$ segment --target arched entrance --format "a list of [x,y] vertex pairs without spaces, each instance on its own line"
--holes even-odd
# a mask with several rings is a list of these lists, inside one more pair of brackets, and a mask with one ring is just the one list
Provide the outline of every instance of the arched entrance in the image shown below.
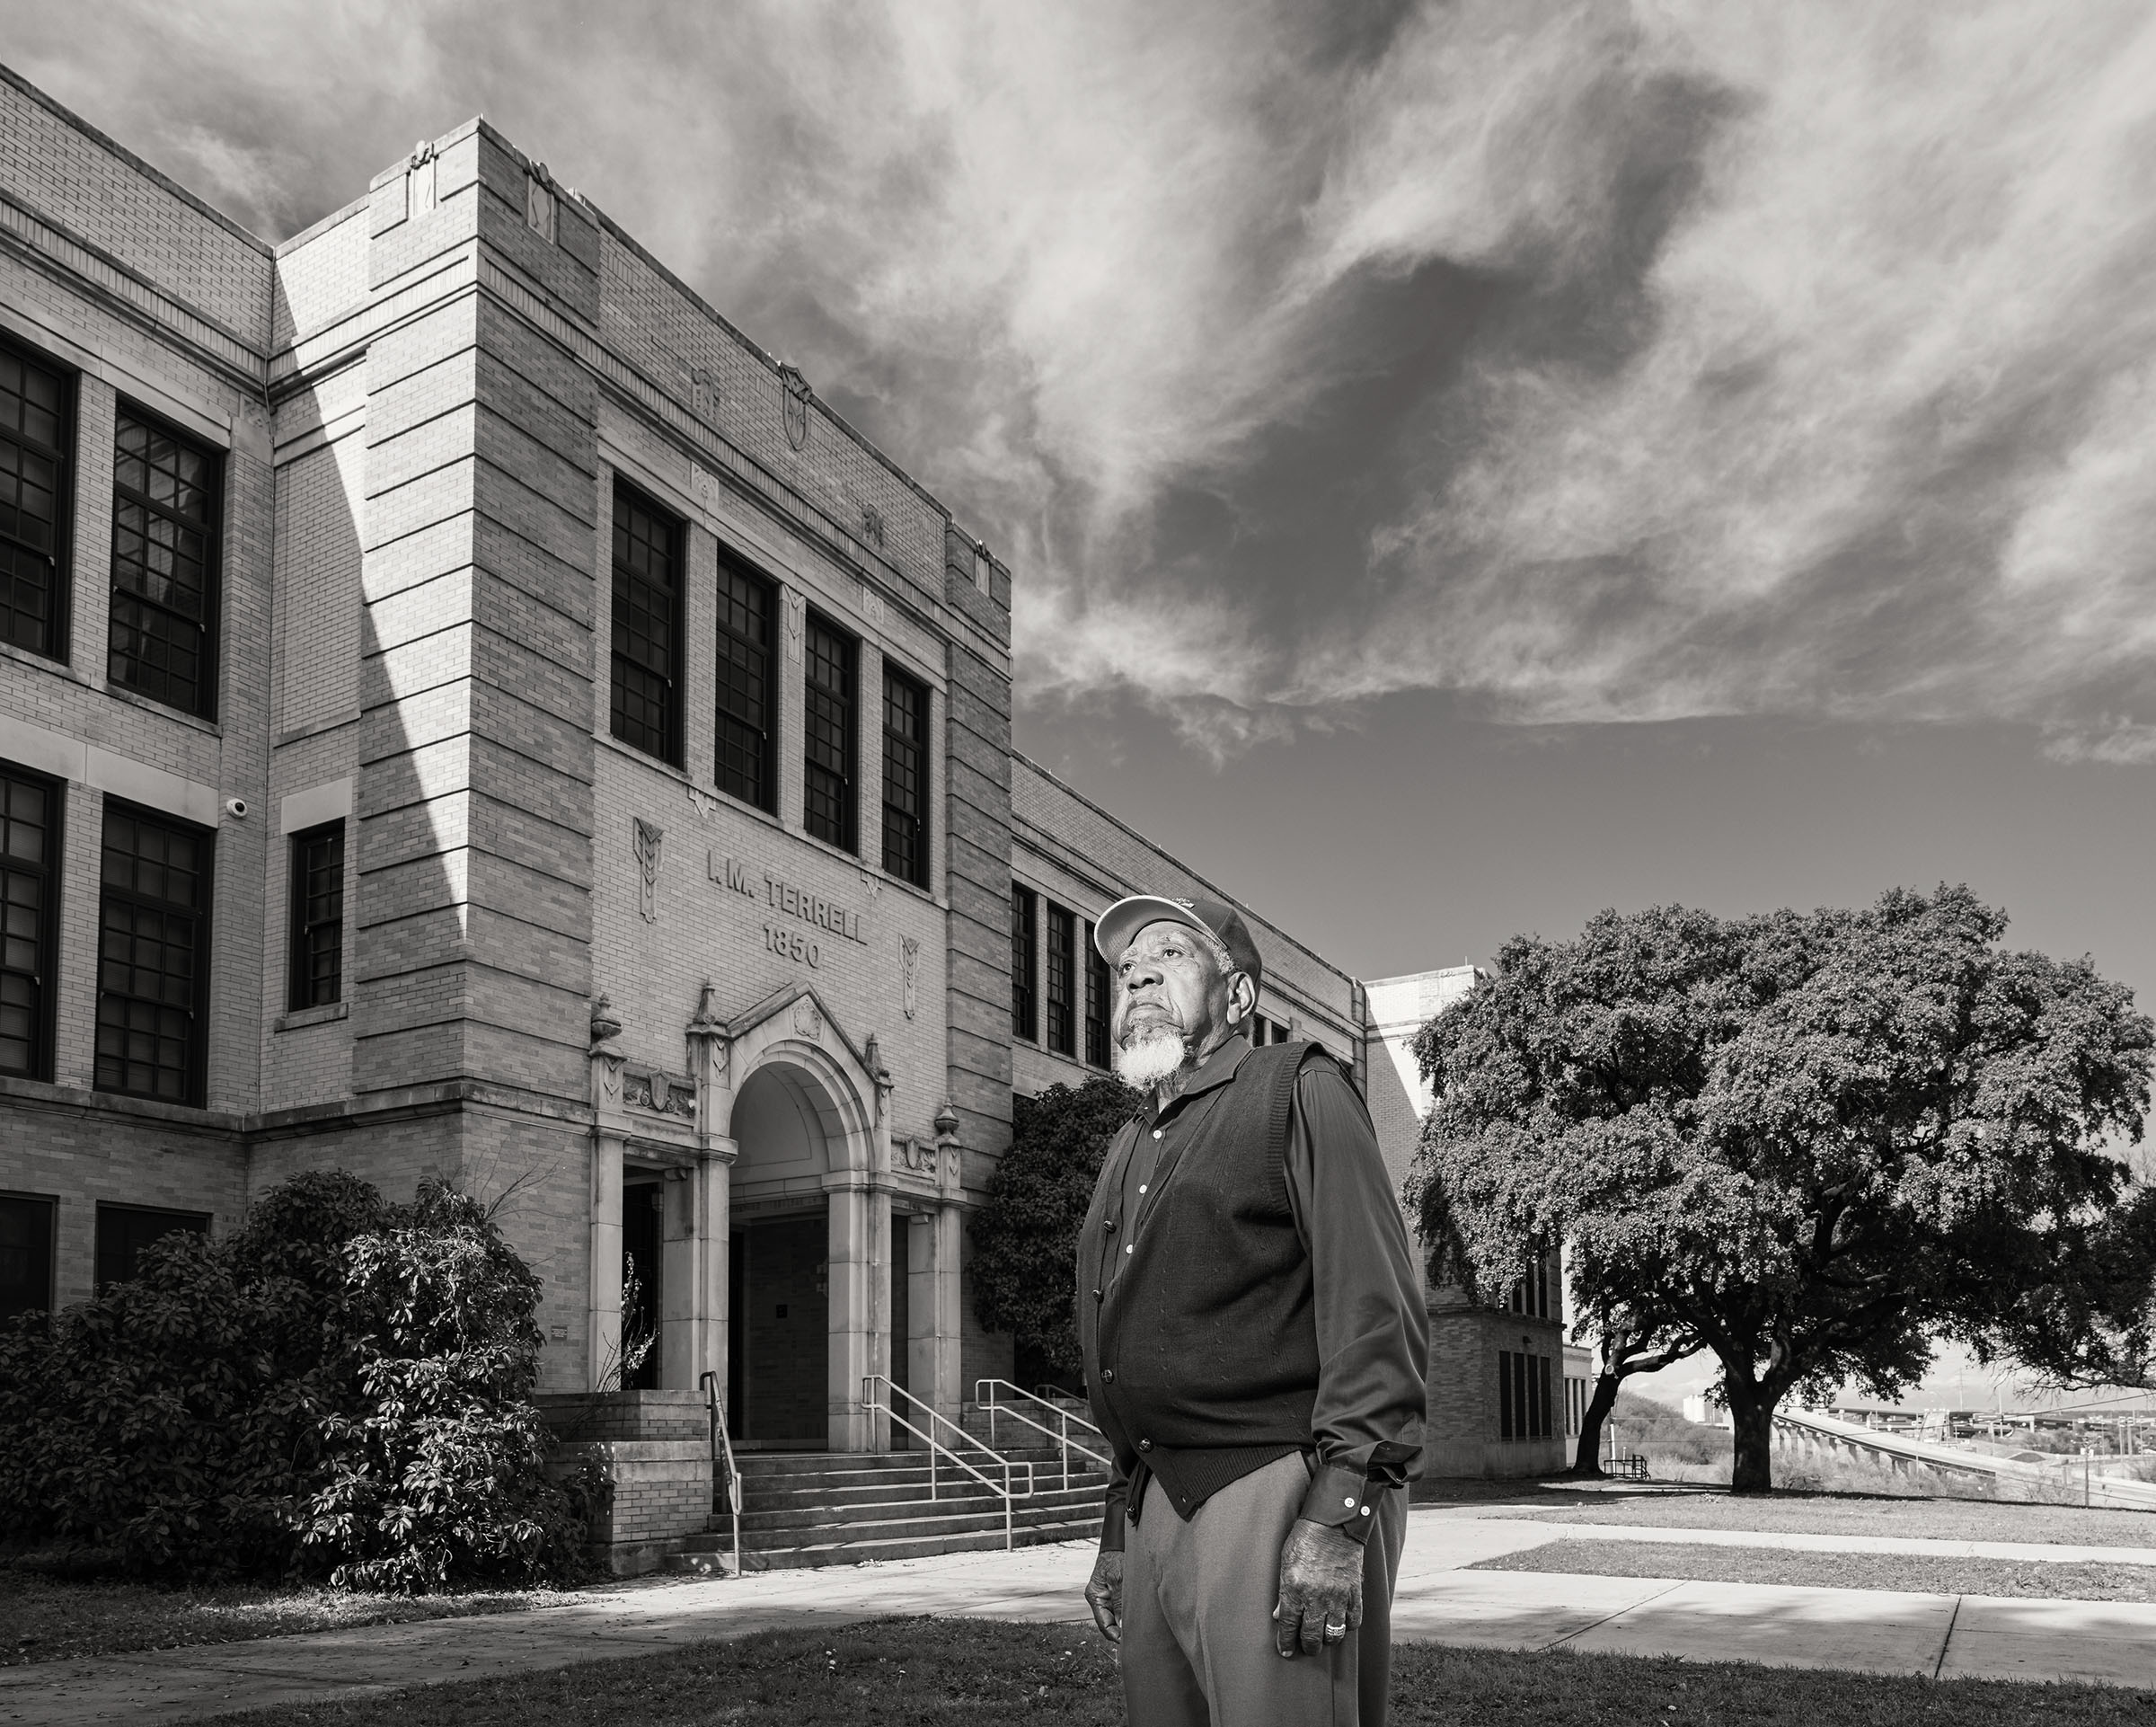
[[773,1055],[749,1076],[735,1095],[730,1136],[735,1143],[729,1289],[729,1409],[733,1436],[740,1442],[775,1448],[821,1449],[828,1444],[831,1345],[831,1207],[827,1179],[846,1168],[844,1118],[825,1084],[805,1067]]

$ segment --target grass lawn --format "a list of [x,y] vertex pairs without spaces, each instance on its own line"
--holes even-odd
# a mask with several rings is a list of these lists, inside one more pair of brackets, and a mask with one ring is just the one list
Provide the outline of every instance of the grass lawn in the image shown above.
[[[1109,1727],[1125,1720],[1112,1654],[1095,1636],[1070,1628],[918,1619],[881,1621],[841,1631],[789,1631],[507,1678],[431,1687],[343,1705],[279,1708],[216,1718],[238,1727],[336,1723],[338,1727],[683,1727],[722,1723],[760,1727],[920,1727],[953,1721]],[[1654,1722],[1660,1727],[1899,1727],[1913,1722],[1927,1727],[2146,1727],[2156,1719],[2156,1696],[2131,1690],[1967,1680],[1944,1681],[1571,1653],[1524,1654],[1405,1644],[1396,1647],[1392,1721],[1407,1727],[1484,1727],[1491,1722],[1532,1721],[1542,1727]]]
[[0,1568],[0,1664],[11,1665],[181,1645],[225,1642],[349,1626],[525,1610],[583,1599],[576,1594],[537,1590],[409,1598],[357,1594],[323,1589],[241,1584],[172,1589],[132,1582],[64,1581],[8,1565]]
[[1548,1545],[1479,1563],[1471,1569],[1915,1591],[1940,1594],[2138,1602],[2156,1602],[2156,1567],[2131,1564],[2010,1561],[1852,1552],[1795,1552],[1769,1548],[1705,1546],[1656,1541],[1560,1540]]
[[1738,1497],[1724,1492],[1700,1491],[1640,1494],[1614,1491],[1573,1492],[1544,1486],[1534,1492],[1532,1506],[1516,1511],[1493,1507],[1489,1515],[1518,1515],[1560,1523],[1566,1520],[1645,1527],[1790,1533],[1860,1534],[1886,1537],[2156,1547],[2156,1512],[1996,1501],[1791,1492]]

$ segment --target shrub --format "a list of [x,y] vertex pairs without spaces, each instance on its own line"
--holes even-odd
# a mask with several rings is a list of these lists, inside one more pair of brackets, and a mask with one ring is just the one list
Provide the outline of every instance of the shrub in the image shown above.
[[596,1483],[547,1483],[537,1415],[525,1400],[535,1372],[537,1284],[475,1201],[429,1185],[411,1208],[389,1208],[372,1186],[341,1171],[304,1173],[263,1195],[234,1234],[219,1242],[176,1233],[145,1251],[137,1277],[57,1316],[31,1315],[0,1334],[0,1537],[98,1551],[135,1574],[188,1577],[327,1571],[340,1585],[417,1590],[467,1576],[537,1579],[573,1571]]
[[1075,1327],[1075,1245],[1108,1145],[1143,1103],[1140,1095],[1111,1076],[1099,1076],[1074,1088],[1057,1083],[1033,1098],[1015,1097],[1012,1142],[992,1177],[985,1203],[971,1226],[976,1311],[984,1327],[1012,1332],[1021,1356],[1035,1356],[1049,1369],[1075,1377],[1080,1353]]

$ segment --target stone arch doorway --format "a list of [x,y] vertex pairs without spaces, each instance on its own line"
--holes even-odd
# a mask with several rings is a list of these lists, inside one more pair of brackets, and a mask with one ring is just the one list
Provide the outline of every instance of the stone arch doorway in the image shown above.
[[729,1132],[735,1145],[729,1266],[728,1405],[734,1439],[761,1448],[821,1450],[830,1444],[832,1392],[832,1178],[848,1168],[846,1113],[826,1079],[800,1059],[773,1051],[749,1074],[735,1094]]

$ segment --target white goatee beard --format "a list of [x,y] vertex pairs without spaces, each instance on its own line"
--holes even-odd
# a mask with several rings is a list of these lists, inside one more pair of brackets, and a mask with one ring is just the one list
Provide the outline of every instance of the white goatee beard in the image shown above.
[[1153,1089],[1182,1067],[1187,1051],[1183,1038],[1174,1031],[1163,1028],[1139,1034],[1117,1049],[1113,1059],[1114,1071],[1126,1085],[1141,1091]]

